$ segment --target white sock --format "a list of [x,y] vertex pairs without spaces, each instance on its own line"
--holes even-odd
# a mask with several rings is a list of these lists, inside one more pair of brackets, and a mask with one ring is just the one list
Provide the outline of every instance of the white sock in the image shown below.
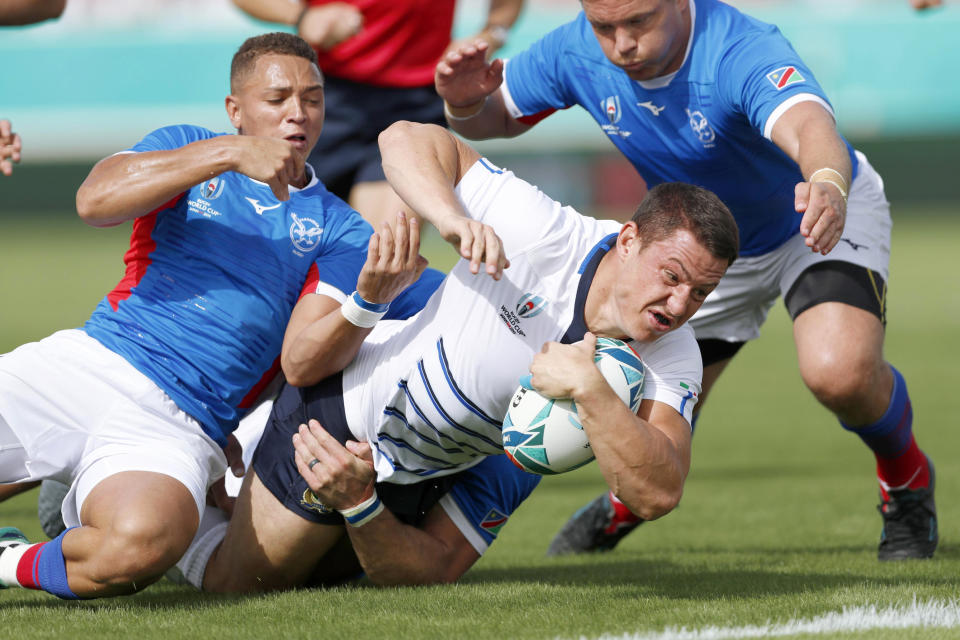
[[[226,514],[220,509],[206,505],[197,532],[190,546],[183,556],[176,565],[182,579],[197,589],[202,591],[202,582],[206,567],[212,554],[224,538],[229,523]],[[169,571],[167,577],[179,582],[179,580],[171,576]]]
[[39,543],[29,544],[31,543],[11,542],[0,544],[2,551],[0,554],[0,585],[8,587],[21,586],[16,577],[17,568],[20,560],[29,549]]

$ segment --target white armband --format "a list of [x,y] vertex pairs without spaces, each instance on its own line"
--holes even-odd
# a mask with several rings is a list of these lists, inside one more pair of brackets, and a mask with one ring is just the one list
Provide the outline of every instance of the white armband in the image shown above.
[[372,496],[368,499],[353,507],[346,509],[338,510],[345,520],[348,525],[355,527],[359,527],[369,522],[383,511],[384,507],[383,503],[381,502],[375,489],[374,490]]

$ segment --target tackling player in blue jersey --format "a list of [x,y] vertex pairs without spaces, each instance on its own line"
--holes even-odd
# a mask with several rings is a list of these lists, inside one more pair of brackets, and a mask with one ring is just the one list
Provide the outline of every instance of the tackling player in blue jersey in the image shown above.
[[[449,126],[469,139],[518,135],[555,110],[577,105],[587,110],[650,186],[669,180],[685,180],[714,190],[731,209],[741,229],[741,256],[692,321],[704,361],[704,396],[738,349],[755,336],[776,298],[782,295],[793,320],[801,377],[820,402],[835,414],[843,427],[858,435],[875,454],[884,526],[878,553],[881,560],[932,556],[937,543],[933,467],[913,439],[911,404],[903,376],[882,357],[891,219],[881,180],[863,155],[856,151],[837,133],[832,107],[813,75],[779,31],[716,0],[582,0],[583,12],[511,60],[487,62],[483,45],[458,49],[437,64],[436,87],[446,102]],[[610,548],[639,522],[610,493],[575,515],[550,547],[553,553]]]
[[330,374],[348,363],[370,329],[357,323],[367,306],[385,307],[424,270],[416,221],[400,216],[376,235],[355,211],[328,193],[305,163],[323,125],[323,83],[313,50],[299,38],[284,33],[248,39],[233,58],[226,110],[239,135],[219,135],[197,127],[175,126],[154,131],[129,150],[99,161],[76,194],[78,213],[91,226],[107,226],[134,220],[124,279],[100,303],[86,325],[21,347],[0,359],[0,483],[14,483],[53,478],[72,484],[62,512],[69,529],[50,542],[30,545],[15,528],[0,529],[0,587],[22,586],[73,599],[133,593],[155,581],[181,556],[193,537],[210,483],[225,472],[227,437],[275,364],[294,370],[306,358]]

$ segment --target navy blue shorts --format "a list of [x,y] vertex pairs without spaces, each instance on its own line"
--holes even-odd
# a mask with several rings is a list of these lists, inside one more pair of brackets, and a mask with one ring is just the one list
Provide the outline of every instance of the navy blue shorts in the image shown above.
[[353,183],[385,180],[377,140],[379,133],[395,122],[405,120],[446,126],[442,102],[432,85],[410,88],[379,87],[326,76],[324,89],[325,109],[325,121],[321,136],[308,160],[327,189],[346,201]]
[[[298,430],[300,424],[306,424],[309,418],[315,419],[342,444],[354,438],[347,425],[342,400],[342,375],[337,373],[310,387],[296,387],[285,384],[278,396],[253,459],[253,468],[264,485],[287,509],[309,521],[322,524],[339,525],[345,523],[341,515],[319,503],[296,467],[292,437]],[[426,514],[456,482],[460,473],[409,485],[377,483],[376,488],[381,501],[400,521],[412,525],[418,524]]]

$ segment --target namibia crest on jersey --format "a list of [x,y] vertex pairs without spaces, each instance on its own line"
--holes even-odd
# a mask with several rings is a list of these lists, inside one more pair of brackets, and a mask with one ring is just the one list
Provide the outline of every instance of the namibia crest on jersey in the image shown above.
[[778,91],[786,87],[796,83],[806,81],[803,75],[793,66],[787,66],[776,69],[765,76]]

